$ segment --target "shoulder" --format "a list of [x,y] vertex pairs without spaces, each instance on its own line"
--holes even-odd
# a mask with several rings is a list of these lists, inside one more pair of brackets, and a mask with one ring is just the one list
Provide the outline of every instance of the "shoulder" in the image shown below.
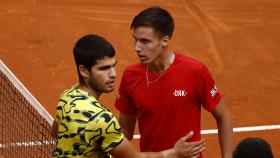
[[201,71],[206,68],[207,69],[206,65],[200,61],[194,58],[187,55],[179,54],[181,53],[176,53],[175,65],[182,68],[181,70],[192,71],[200,72]]
[[185,55],[177,53],[176,52],[176,57],[179,63],[184,64],[188,64],[195,67],[200,67],[204,65],[202,62],[197,59],[194,58],[190,56],[183,54]]
[[118,122],[114,115],[109,111],[104,109],[105,110],[103,110],[98,113],[90,118],[88,123],[87,128],[94,128],[92,129],[96,128],[96,129],[100,128],[104,129],[108,128],[109,125],[113,123],[118,123]]
[[142,74],[145,73],[146,69],[146,65],[138,63],[139,64],[128,65],[125,69],[123,73],[123,78],[128,78],[139,77],[137,76]]
[[123,137],[122,129],[121,128],[117,120],[113,114],[109,111],[107,110],[103,110],[90,118],[85,128],[86,133],[85,134],[86,140],[91,144],[92,144],[100,139],[108,139],[107,142],[112,142],[117,138],[122,139]]
[[62,92],[61,95],[62,96],[63,96],[67,95],[72,94],[72,95],[76,93],[78,88],[78,84],[74,84],[76,85],[73,85],[67,89]]
[[61,94],[58,104],[58,106],[62,106],[65,108],[63,109],[71,110],[88,111],[92,111],[97,112],[101,111],[105,109],[94,96],[90,95],[89,93],[78,88],[78,85],[75,85],[70,88],[66,90]]
[[136,72],[140,72],[145,71],[146,66],[143,64],[140,63],[136,64],[129,65],[125,68],[125,72],[131,73]]
[[67,100],[77,100],[75,99],[79,98],[79,100],[85,100],[89,98],[89,95],[86,93],[82,91],[78,88],[78,84],[76,84],[72,86],[64,91],[63,92],[60,96],[60,99]]

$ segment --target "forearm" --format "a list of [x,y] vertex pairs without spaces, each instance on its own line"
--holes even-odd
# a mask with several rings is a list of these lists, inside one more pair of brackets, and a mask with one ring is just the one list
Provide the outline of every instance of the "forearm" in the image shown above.
[[219,141],[220,145],[222,154],[222,158],[232,158],[232,153],[233,145],[232,147],[233,141],[233,135],[231,119],[229,118],[226,120],[221,121],[217,124],[218,128]]
[[185,135],[186,136],[180,138],[175,144],[173,148],[159,152],[145,152],[141,153],[136,151],[126,138],[116,147],[109,151],[110,154],[115,158],[177,158],[181,157],[188,158],[197,158],[201,152],[205,149],[205,144],[204,140],[202,140],[194,142],[186,142],[193,136],[193,132],[192,131]]
[[176,152],[174,148],[166,150],[159,152],[145,152],[139,153],[139,158],[177,158],[178,156],[177,157]]
[[133,138],[134,133],[134,129],[130,130],[132,129],[126,128],[124,126],[123,131],[123,132],[125,136],[128,140],[132,140]]
[[233,136],[232,125],[231,116],[229,111],[223,100],[221,100],[213,111],[211,112],[215,119],[217,124],[219,139],[220,146],[222,154],[222,158],[232,158],[232,154]]
[[129,140],[133,139],[133,137],[136,121],[136,113],[134,114],[126,115],[128,114],[120,113],[119,120],[119,122],[121,126],[124,131],[123,132],[126,138]]
[[176,149],[174,148],[166,150],[159,152],[142,152],[142,153],[135,150],[134,148],[126,138],[124,138],[124,140],[116,147],[109,151],[110,154],[115,158],[177,158],[176,153],[177,155]]

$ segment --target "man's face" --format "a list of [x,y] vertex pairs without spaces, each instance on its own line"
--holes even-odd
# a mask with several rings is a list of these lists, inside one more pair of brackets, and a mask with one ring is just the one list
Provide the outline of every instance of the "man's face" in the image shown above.
[[97,60],[95,65],[93,66],[92,67],[90,73],[89,71],[89,76],[87,80],[86,81],[91,88],[98,92],[103,93],[103,92],[106,93],[110,92],[114,90],[116,74],[115,68],[116,64],[117,63],[115,58],[113,56],[112,58],[108,57],[104,57],[104,59]]
[[132,35],[135,40],[135,50],[141,63],[144,64],[149,64],[156,60],[160,55],[163,51],[163,43],[164,41],[154,32],[153,28],[145,26],[141,26],[134,29]]

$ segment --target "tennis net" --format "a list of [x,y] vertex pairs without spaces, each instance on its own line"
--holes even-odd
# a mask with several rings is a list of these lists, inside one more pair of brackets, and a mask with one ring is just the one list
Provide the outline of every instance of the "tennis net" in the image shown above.
[[51,157],[55,144],[55,140],[51,137],[50,132],[51,123],[53,122],[53,118],[51,116],[35,98],[31,94],[15,76],[0,59],[0,157],[7,158],[47,158]]

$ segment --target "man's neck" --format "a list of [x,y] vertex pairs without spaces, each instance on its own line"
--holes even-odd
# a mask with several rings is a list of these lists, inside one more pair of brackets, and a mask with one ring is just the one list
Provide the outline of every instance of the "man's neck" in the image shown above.
[[99,100],[99,98],[101,95],[102,94],[98,92],[92,88],[89,88],[91,87],[84,84],[80,83],[78,87],[80,87],[78,88],[86,92],[87,92],[93,96],[94,96],[96,100]]
[[149,70],[149,71],[154,72],[163,72],[167,69],[168,69],[170,65],[174,62],[175,54],[171,51],[167,51],[169,52],[164,53],[160,56],[154,61],[152,63],[148,64]]

